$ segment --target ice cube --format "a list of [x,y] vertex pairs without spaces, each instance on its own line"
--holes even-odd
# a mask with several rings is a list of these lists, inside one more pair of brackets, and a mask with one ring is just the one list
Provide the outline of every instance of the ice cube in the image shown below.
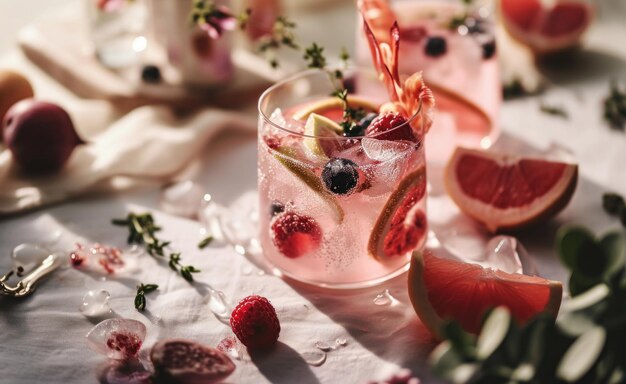
[[126,360],[136,357],[146,336],[146,328],[144,324],[136,320],[115,318],[102,321],[92,328],[86,336],[87,343],[91,349],[108,357],[115,360]]
[[203,188],[193,181],[187,180],[170,185],[164,188],[161,193],[160,202],[160,208],[166,212],[174,215],[193,218],[195,217],[202,204],[202,199],[205,194]]
[[361,145],[366,155],[371,159],[377,161],[384,162],[392,160],[405,155],[415,146],[409,142],[399,141],[382,140],[370,138],[363,138],[361,141]]

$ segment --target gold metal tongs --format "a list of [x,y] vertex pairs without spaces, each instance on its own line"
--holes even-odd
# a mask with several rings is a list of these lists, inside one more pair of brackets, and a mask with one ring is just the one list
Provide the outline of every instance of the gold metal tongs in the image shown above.
[[[36,285],[39,281],[57,268],[61,263],[63,253],[53,253],[31,244],[20,244],[14,251],[14,261],[12,269],[0,278],[0,294],[15,297],[21,297],[26,296],[34,292]],[[15,262],[15,255],[18,250],[32,253],[28,256],[36,260],[32,260],[25,266],[18,262]],[[14,275],[22,278],[12,286],[8,281]],[[39,257],[31,255],[34,252],[39,252]]]

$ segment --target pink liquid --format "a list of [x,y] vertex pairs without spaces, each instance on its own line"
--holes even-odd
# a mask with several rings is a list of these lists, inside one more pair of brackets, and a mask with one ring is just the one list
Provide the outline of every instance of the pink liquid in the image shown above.
[[[450,28],[450,24],[455,16],[463,15],[464,9],[460,2],[410,1],[392,1],[392,6],[397,17],[401,32],[401,39],[399,59],[400,72],[406,76],[422,70],[428,86],[432,89],[436,99],[435,122],[427,136],[427,156],[429,161],[442,162],[447,160],[456,146],[477,147],[488,148],[497,137],[497,117],[501,100],[501,93],[497,55],[484,55],[484,45],[493,42],[493,26],[490,20],[481,18],[481,33],[471,33],[463,28]],[[428,37],[443,37],[446,42],[446,53],[436,57],[426,54],[425,48]],[[357,60],[362,65],[371,65],[371,56],[360,27],[357,33]]]
[[[368,285],[394,276],[404,271],[410,259],[410,252],[382,261],[375,259],[368,250],[368,243],[376,222],[391,194],[405,177],[424,167],[424,155],[423,146],[416,143],[365,140],[355,139],[352,144],[346,144],[345,138],[337,138],[343,148],[334,150],[331,156],[349,159],[359,165],[359,183],[355,191],[348,195],[335,195],[331,197],[345,214],[341,221],[333,204],[321,194],[304,179],[293,173],[293,167],[296,166],[321,181],[321,173],[328,159],[312,155],[303,144],[303,137],[296,134],[290,134],[269,124],[261,117],[259,129],[258,173],[260,201],[260,238],[265,257],[283,274],[313,284],[336,287],[352,287]],[[269,211],[273,202],[279,202],[285,206],[285,212],[293,212],[313,219],[321,228],[322,236],[318,247],[301,256],[292,258],[282,253],[273,240],[272,225],[283,213],[272,216]],[[375,160],[363,152],[363,145],[370,149],[371,144],[389,145],[389,156]],[[286,125],[293,131],[302,131],[302,123],[287,119]],[[413,206],[425,212],[425,198]],[[422,247],[425,234],[416,247]],[[272,118],[276,123],[280,118]],[[274,117],[279,115],[275,110]]]

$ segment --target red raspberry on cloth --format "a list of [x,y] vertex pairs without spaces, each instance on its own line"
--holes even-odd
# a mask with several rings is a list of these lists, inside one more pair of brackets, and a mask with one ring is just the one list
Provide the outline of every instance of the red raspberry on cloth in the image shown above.
[[244,345],[250,349],[260,349],[270,347],[276,343],[280,332],[280,324],[275,309],[266,298],[256,295],[251,295],[241,300],[232,313],[230,321],[231,327],[236,336]]
[[381,140],[389,140],[393,141],[398,140],[403,140],[416,142],[417,140],[410,125],[411,124],[406,124],[408,120],[398,113],[391,112],[387,112],[375,118],[366,130],[366,136],[375,138]]

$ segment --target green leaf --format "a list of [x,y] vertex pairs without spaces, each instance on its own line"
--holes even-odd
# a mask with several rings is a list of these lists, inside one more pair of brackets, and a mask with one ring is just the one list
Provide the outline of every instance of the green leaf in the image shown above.
[[601,283],[601,279],[597,278],[598,279],[591,279],[583,275],[574,273],[570,276],[569,285],[569,290],[572,297],[575,297],[579,295],[584,293],[595,286]]
[[157,288],[158,290],[158,285],[154,284],[149,284],[143,285],[142,283],[142,288],[144,293],[149,293],[155,291]]
[[491,312],[484,323],[477,341],[476,354],[479,359],[486,359],[502,344],[508,332],[511,322],[511,317],[509,311],[504,307],[498,307],[491,311]]
[[444,337],[450,342],[453,349],[454,349],[463,356],[467,358],[475,358],[475,348],[474,346],[475,338],[463,330],[461,326],[457,322],[450,321],[444,325],[442,332]]
[[624,267],[626,260],[626,240],[622,233],[614,232],[605,235],[600,241],[600,246],[604,251],[607,260],[604,272],[604,277],[609,278]]
[[135,297],[134,303],[135,307],[138,311],[142,311],[145,309],[146,305],[146,301],[145,297],[143,293],[138,293]]
[[557,234],[557,241],[556,239],[557,249],[561,260],[571,271],[576,271],[581,251],[586,244],[588,248],[591,244],[595,245],[594,235],[585,228],[578,226],[567,226],[560,229]]
[[451,343],[448,341],[444,341],[437,346],[432,352],[428,359],[430,365],[431,365],[433,373],[441,377],[444,377],[455,368],[463,363],[463,359],[452,347]]
[[184,268],[180,270],[180,272],[182,277],[189,282],[193,282],[193,277],[191,273],[188,269]]
[[211,235],[208,236],[199,242],[198,247],[199,249],[203,249],[207,247],[213,240],[213,236]]
[[610,290],[608,286],[604,284],[599,284],[587,290],[583,293],[575,297],[566,304],[563,309],[566,312],[571,312],[580,311],[600,303],[606,299],[610,293]]
[[580,380],[592,367],[600,355],[604,347],[606,339],[606,331],[601,327],[594,327],[586,332],[578,338],[576,340],[565,353],[557,369],[557,376],[562,379],[568,382],[574,382]]

